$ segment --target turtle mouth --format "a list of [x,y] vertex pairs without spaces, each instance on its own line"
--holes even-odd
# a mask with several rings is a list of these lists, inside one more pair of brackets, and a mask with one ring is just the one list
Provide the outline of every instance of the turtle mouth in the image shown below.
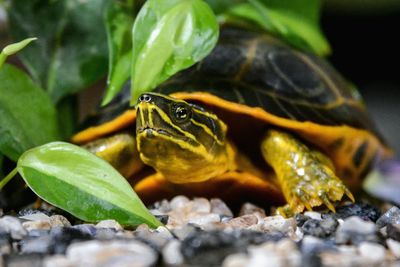
[[138,127],[137,129],[137,133],[139,134],[144,133],[148,136],[155,136],[155,133],[162,135],[168,136],[172,136],[172,134],[165,130],[164,129],[154,128],[147,126],[143,126],[145,127]]

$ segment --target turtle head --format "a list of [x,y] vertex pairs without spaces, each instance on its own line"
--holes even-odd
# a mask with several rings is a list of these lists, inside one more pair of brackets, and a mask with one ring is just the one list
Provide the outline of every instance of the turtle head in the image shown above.
[[226,126],[215,114],[206,111],[200,107],[165,95],[154,93],[145,93],[140,96],[137,105],[136,134],[137,144],[141,159],[146,164],[151,166],[171,182],[176,183],[187,183],[204,181],[226,171],[228,162],[227,157],[227,151],[225,142]]

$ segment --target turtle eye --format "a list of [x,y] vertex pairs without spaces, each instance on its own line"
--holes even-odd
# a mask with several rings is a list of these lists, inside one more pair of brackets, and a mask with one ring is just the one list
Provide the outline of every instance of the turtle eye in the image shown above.
[[178,122],[182,122],[188,119],[190,115],[190,112],[188,108],[184,106],[176,106],[175,108],[174,106],[173,114],[175,118]]

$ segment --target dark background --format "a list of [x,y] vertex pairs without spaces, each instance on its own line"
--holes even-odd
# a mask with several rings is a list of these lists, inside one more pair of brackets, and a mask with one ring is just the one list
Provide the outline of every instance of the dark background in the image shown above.
[[383,9],[378,9],[374,7],[364,11],[357,8],[352,9],[347,7],[335,9],[335,7],[324,5],[321,21],[322,30],[327,37],[332,47],[332,55],[328,58],[331,62],[343,75],[357,86],[363,96],[370,114],[389,143],[395,150],[398,158],[400,158],[400,36],[400,6],[389,6]]

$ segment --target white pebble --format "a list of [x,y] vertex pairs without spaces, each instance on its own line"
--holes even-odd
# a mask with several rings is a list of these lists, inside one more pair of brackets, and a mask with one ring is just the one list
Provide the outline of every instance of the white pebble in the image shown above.
[[7,233],[10,233],[12,238],[20,240],[21,239],[28,234],[27,233],[27,232],[22,225],[19,219],[16,218],[11,216],[5,216],[1,218],[0,219],[0,228],[4,229]]
[[310,217],[311,219],[322,220],[321,214],[317,212],[311,211],[307,211],[303,213],[305,214],[303,215]]
[[123,228],[117,221],[110,219],[108,220],[103,220],[96,224],[96,227],[99,228],[109,228],[113,229],[117,231],[122,231],[123,229]]
[[192,202],[193,202],[192,206],[192,210],[193,212],[204,213],[210,213],[211,209],[211,206],[209,201],[205,198],[194,198]]
[[217,214],[209,213],[211,214],[199,215],[189,219],[188,222],[189,223],[195,224],[200,226],[203,225],[209,224],[211,223],[220,222],[220,216]]
[[222,267],[246,267],[248,266],[248,262],[249,260],[246,254],[242,253],[236,253],[238,254],[233,254],[229,255],[225,258],[223,262]]
[[371,261],[371,262],[378,263],[384,260],[385,256],[385,249],[383,246],[376,243],[367,242],[363,242],[359,245],[358,249],[361,256]]
[[43,262],[43,267],[74,267],[75,265],[63,255],[53,255],[55,256],[50,256],[45,258]]
[[166,244],[162,250],[162,254],[163,258],[165,264],[169,266],[178,266],[182,265],[184,260],[180,250],[181,245],[179,241],[175,240],[173,240]]
[[180,209],[184,207],[189,201],[190,200],[186,197],[181,195],[173,198],[170,202],[170,206],[172,210]]
[[400,259],[400,242],[397,241],[392,239],[387,239],[386,241],[387,245],[391,252],[396,258]]

